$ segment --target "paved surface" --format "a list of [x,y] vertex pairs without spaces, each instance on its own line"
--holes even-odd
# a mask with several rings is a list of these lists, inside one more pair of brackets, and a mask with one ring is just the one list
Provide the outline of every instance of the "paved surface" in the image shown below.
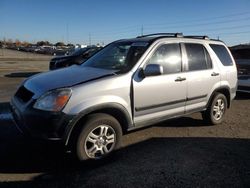
[[[227,113],[225,122],[217,126],[208,126],[203,123],[199,113],[190,116],[168,121],[128,134],[123,137],[123,147],[116,153],[112,157],[100,162],[87,162],[80,164],[75,161],[71,154],[64,153],[60,145],[53,143],[47,143],[28,139],[19,134],[11,120],[8,101],[9,99],[8,93],[14,93],[14,86],[25,77],[6,77],[7,74],[11,74],[14,69],[9,64],[0,64],[0,86],[1,94],[6,88],[6,93],[0,95],[0,187],[119,187],[250,187],[250,96],[241,94],[233,102],[232,107]],[[25,66],[26,72],[41,71],[46,71],[47,62],[42,61],[34,66],[35,62],[25,62],[35,69],[30,69]],[[18,71],[24,66],[21,66],[23,62],[17,62],[18,67]],[[1,68],[5,66],[5,74]],[[8,82],[12,83],[11,88]]]

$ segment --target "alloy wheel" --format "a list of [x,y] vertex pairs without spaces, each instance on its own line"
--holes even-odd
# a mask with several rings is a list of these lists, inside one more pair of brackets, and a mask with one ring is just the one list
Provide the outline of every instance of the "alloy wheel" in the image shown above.
[[100,125],[91,131],[86,138],[85,142],[84,147],[86,153],[89,158],[96,159],[100,158],[105,155],[111,152],[113,149],[115,145],[116,141],[116,134],[113,128],[107,125]]
[[220,120],[223,116],[225,111],[225,104],[223,100],[224,99],[218,98],[214,106],[213,107],[213,111],[212,111],[214,119],[216,120]]

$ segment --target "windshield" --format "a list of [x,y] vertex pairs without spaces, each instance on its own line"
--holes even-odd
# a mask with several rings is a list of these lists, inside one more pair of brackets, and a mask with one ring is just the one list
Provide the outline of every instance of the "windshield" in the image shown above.
[[136,63],[145,51],[147,49],[148,43],[144,42],[116,42],[109,45],[86,61],[82,66],[92,67],[96,68],[109,69],[117,70],[118,73],[122,73],[127,72],[132,69],[132,68]]

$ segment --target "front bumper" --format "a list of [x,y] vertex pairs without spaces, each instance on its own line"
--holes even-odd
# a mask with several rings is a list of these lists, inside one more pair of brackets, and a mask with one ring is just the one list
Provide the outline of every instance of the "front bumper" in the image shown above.
[[62,112],[50,112],[39,110],[33,108],[34,101],[30,101],[29,103],[24,105],[19,101],[13,97],[11,101],[11,109],[15,124],[20,131],[26,135],[31,137],[43,139],[48,140],[59,140],[64,141],[66,131],[72,122],[72,121],[74,117],[73,115],[68,115]]

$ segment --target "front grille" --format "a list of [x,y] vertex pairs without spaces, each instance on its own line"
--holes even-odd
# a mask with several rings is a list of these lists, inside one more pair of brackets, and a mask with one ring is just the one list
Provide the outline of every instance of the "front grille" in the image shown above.
[[23,102],[27,102],[31,99],[34,94],[35,93],[33,93],[27,89],[23,86],[21,86],[16,93],[15,96],[16,97],[21,101]]
[[238,90],[250,91],[250,87],[246,86],[238,86]]

